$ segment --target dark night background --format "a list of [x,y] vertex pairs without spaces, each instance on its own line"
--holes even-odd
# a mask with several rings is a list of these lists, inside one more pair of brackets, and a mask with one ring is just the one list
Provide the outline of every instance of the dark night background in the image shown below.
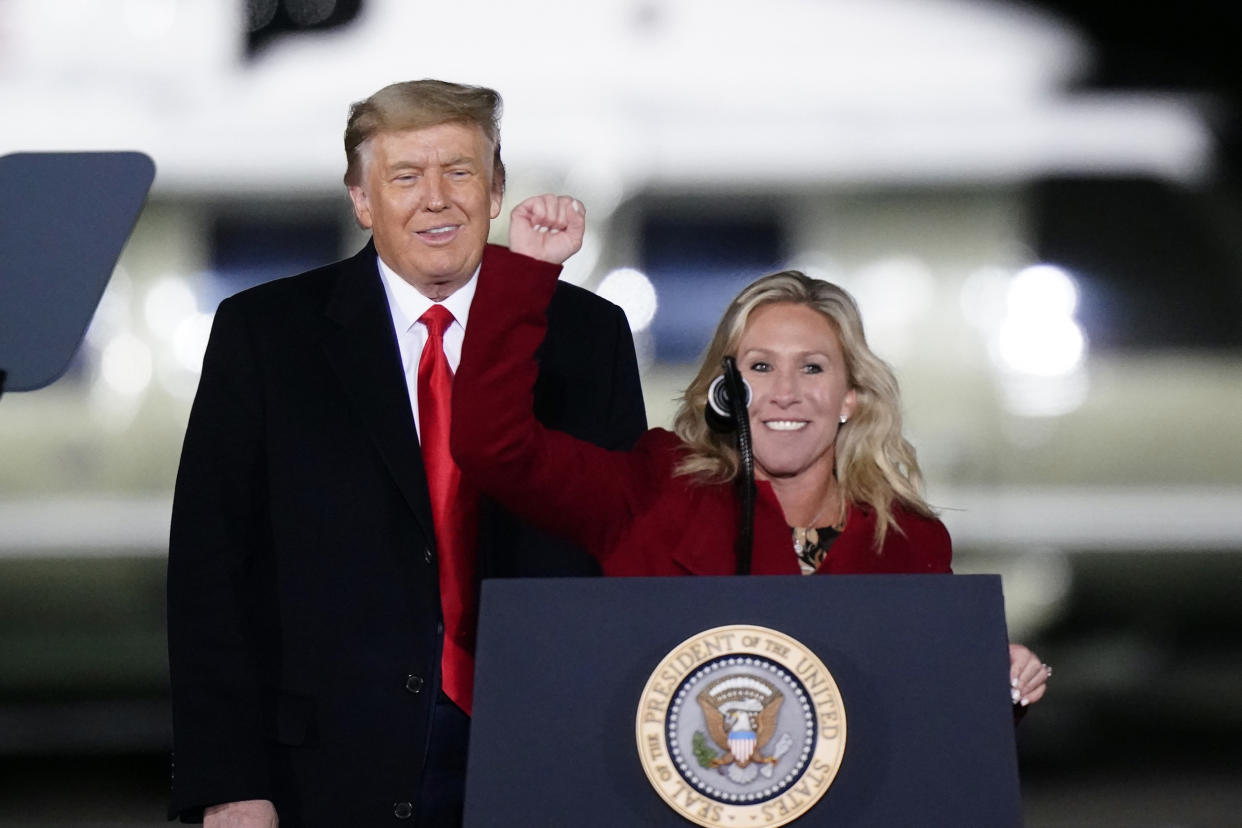
[[[1096,0],[1046,0],[1025,5],[1050,11],[1083,34],[1092,48],[1094,61],[1076,89],[1191,94],[1204,104],[1217,145],[1217,167],[1202,187],[1180,191],[1148,179],[1094,181],[1089,178],[1046,179],[1033,184],[1038,254],[1043,258],[1095,276],[1083,284],[1083,319],[1098,349],[1134,350],[1158,342],[1162,347],[1242,352],[1242,69],[1237,4],[1199,0],[1149,4]],[[1078,692],[1075,707],[1041,704],[1019,729],[1029,825],[1051,828],[1091,825],[1145,828],[1241,825],[1242,716],[1227,713],[1242,663],[1242,606],[1233,593],[1242,576],[1237,549],[1225,554],[1164,560],[1086,557],[1076,565],[1075,578],[1086,593],[1132,588],[1125,603],[1073,606],[1034,646],[1068,676],[1075,670],[1105,670],[1110,635],[1138,630],[1189,664],[1208,653],[1230,665],[1233,672],[1202,671],[1195,693],[1171,694],[1157,684],[1136,688],[1123,703],[1102,693]],[[73,759],[57,755],[0,757],[0,826],[160,825],[166,786],[167,756],[147,748],[163,731],[134,733],[125,716],[149,724],[157,690],[141,687],[151,697],[135,703],[120,698],[111,709],[120,716],[109,730],[96,718],[74,720],[73,697],[32,700],[53,713],[63,705],[54,737],[82,748]],[[279,11],[267,28],[247,36],[247,52],[255,59],[275,38],[296,36],[298,26]],[[93,592],[87,602],[128,589],[161,590],[144,572]],[[349,25],[366,0],[349,0],[317,28]],[[1199,591],[1188,599],[1163,588],[1195,570]],[[0,710],[0,730],[24,727],[19,715]],[[0,621],[18,618],[19,606],[0,601]],[[1075,642],[1085,639],[1106,645],[1090,651]],[[134,675],[147,675],[146,665],[136,664]],[[1205,301],[1181,302],[1190,293]],[[91,742],[92,732],[111,743]]]

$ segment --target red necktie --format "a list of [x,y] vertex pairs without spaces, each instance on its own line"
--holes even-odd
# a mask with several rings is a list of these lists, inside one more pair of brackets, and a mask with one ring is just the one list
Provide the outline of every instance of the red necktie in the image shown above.
[[475,498],[463,489],[458,468],[451,456],[449,445],[452,373],[443,349],[443,333],[455,318],[443,305],[434,304],[419,318],[428,328],[428,337],[421,354],[417,373],[421,452],[429,489],[438,555],[440,596],[445,629],[442,657],[442,689],[467,714],[471,714],[474,668],[475,598],[473,575]]

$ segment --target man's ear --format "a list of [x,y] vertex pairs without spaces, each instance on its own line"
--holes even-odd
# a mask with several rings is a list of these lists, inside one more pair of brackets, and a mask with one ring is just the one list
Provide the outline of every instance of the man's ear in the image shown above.
[[493,175],[490,197],[490,218],[495,219],[500,215],[503,198],[504,186],[503,177]]
[[360,226],[365,229],[370,229],[372,226],[372,218],[369,206],[369,200],[365,190],[362,186],[354,185],[348,186],[348,191],[353,207],[356,219]]

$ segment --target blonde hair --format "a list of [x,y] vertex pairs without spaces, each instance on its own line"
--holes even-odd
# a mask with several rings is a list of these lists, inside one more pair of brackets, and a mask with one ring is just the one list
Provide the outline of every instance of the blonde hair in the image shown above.
[[875,544],[880,549],[890,527],[902,532],[892,513],[895,502],[912,512],[931,518],[935,514],[922,495],[923,482],[914,448],[902,435],[899,387],[891,368],[871,351],[866,342],[861,316],[855,300],[841,287],[791,270],[764,276],[743,289],[726,310],[707,349],[699,371],[685,391],[674,419],[674,430],[687,450],[675,473],[694,476],[708,483],[733,480],[739,472],[738,453],[732,436],[713,431],[705,420],[708,386],[721,371],[722,357],[737,356],[737,349],[751,314],[759,307],[776,303],[804,305],[821,313],[837,333],[844,355],[849,385],[858,397],[852,418],[837,431],[834,472],[849,502],[870,506],[877,513]]
[[345,186],[361,185],[365,143],[379,133],[427,128],[447,123],[462,123],[478,126],[493,147],[493,188],[503,193],[506,171],[501,159],[499,122],[502,106],[501,96],[490,88],[464,85],[429,79],[390,84],[365,99],[351,105],[344,138],[347,167],[344,177]]

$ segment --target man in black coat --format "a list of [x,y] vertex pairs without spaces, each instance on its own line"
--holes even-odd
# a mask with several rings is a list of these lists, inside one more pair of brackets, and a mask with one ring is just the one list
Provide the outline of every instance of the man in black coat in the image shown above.
[[[350,259],[249,290],[222,302],[217,313],[183,449],[174,502],[168,578],[168,614],[174,724],[172,816],[225,826],[365,826],[407,819],[422,827],[460,824],[470,684],[443,680],[442,656],[473,652],[473,595],[443,597],[440,579],[455,540],[433,521],[420,437],[429,416],[416,376],[432,335],[421,313],[440,304],[452,314],[441,351],[455,370],[479,268],[506,270],[521,252],[542,258],[557,246],[556,234],[515,212],[510,235],[514,251],[486,245],[490,223],[499,213],[504,184],[498,133],[499,97],[491,90],[422,80],[388,86],[352,108],[346,133],[347,185],[359,223],[372,231],[372,242]],[[626,448],[646,428],[633,345],[623,313],[591,293],[562,283],[551,308],[534,404],[542,423],[607,447]],[[589,574],[593,565],[584,554],[542,537],[495,506],[463,493],[469,507],[469,594],[483,576]],[[465,622],[456,635],[446,636],[446,608],[464,596]],[[486,400],[456,400],[453,405],[488,405]]]

